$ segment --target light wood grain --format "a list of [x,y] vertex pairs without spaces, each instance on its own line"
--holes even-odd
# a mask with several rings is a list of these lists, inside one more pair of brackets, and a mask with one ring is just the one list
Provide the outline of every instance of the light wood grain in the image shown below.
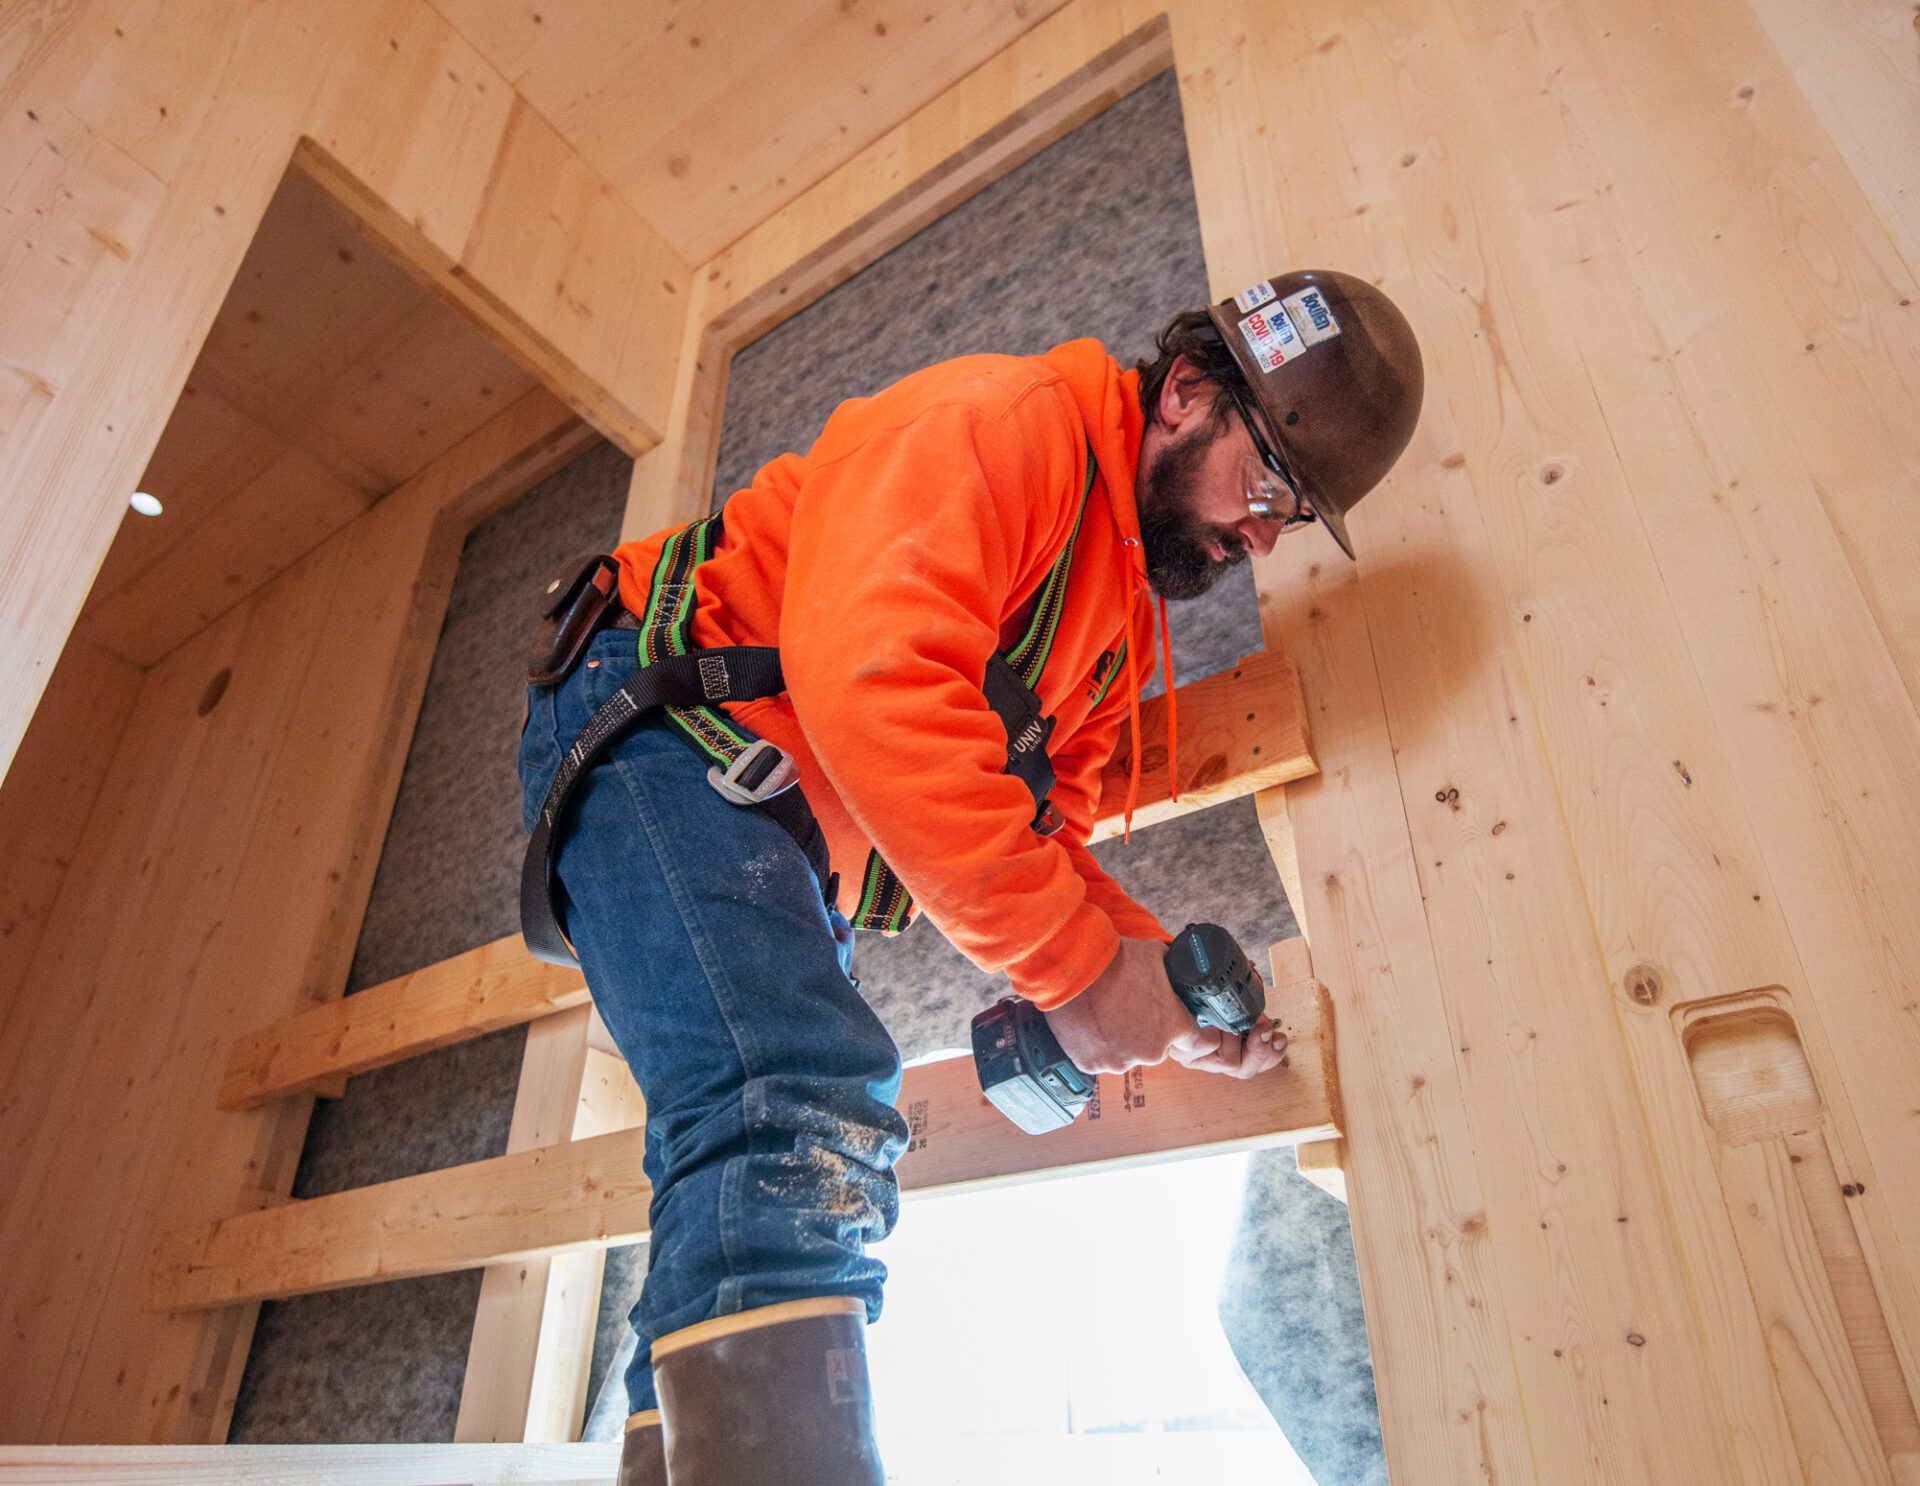
[[[563,1442],[577,1438],[584,1418],[605,1256],[602,1249],[489,1266],[483,1277],[455,1430],[457,1441]],[[589,1046],[590,1009],[585,1007],[541,1022],[530,1029],[508,1142],[509,1153],[641,1126],[645,1105],[623,1061]]]
[[16,999],[27,990],[31,966],[92,811],[102,791],[121,733],[130,717],[142,680],[141,670],[80,635],[70,641],[11,769],[0,787],[0,840],[8,844],[0,857],[0,1028],[6,1025]]
[[935,7],[883,0],[849,6],[830,0],[791,0],[757,11],[749,25],[727,1],[583,3],[552,7],[498,6],[483,0],[434,0],[435,4],[618,192],[638,204],[683,258],[696,262],[710,257],[860,150],[932,96],[981,65],[1062,4],[1060,0],[963,0]]
[[[555,1260],[540,1258],[489,1267],[484,1273],[470,1341],[454,1435],[456,1442],[524,1441],[527,1437],[539,1343]],[[586,1075],[589,1008],[584,1006],[538,1023],[529,1030],[507,1143],[508,1154],[560,1144],[571,1138]]]
[[1851,1208],[1865,1196],[1862,1184],[1840,1175],[1826,1128],[1826,1103],[1801,1043],[1786,993],[1770,988],[1675,1009],[1674,1014],[1706,1120],[1716,1136],[1715,1160],[1804,1469],[1811,1480],[1829,1476],[1893,1486],[1920,1468],[1920,1423]]
[[[1537,1454],[1513,1348],[1507,1280],[1479,1163],[1461,1065],[1474,1043],[1455,1032],[1399,793],[1399,775],[1360,573],[1310,531],[1290,536],[1254,567],[1268,649],[1284,649],[1300,671],[1322,773],[1287,788],[1286,808],[1305,897],[1294,906],[1312,941],[1315,970],[1339,1001],[1353,1233],[1369,1331],[1389,1472],[1399,1479],[1461,1483],[1583,1479],[1585,1463],[1558,1450]],[[1304,75],[1313,60],[1346,57],[1257,6],[1220,5],[1173,12],[1174,44],[1202,229],[1214,291],[1225,294],[1291,264],[1339,259],[1350,271],[1379,272],[1368,260],[1319,241],[1299,210],[1356,163],[1346,144],[1325,137],[1355,111],[1381,103],[1350,70],[1325,78]],[[1369,502],[1400,499],[1405,479],[1396,479]]]
[[[1784,976],[1822,978],[1787,931],[1774,873],[1812,869],[1803,829],[1796,862],[1761,860],[1747,817],[1772,812],[1778,786],[1729,788],[1752,756],[1729,741],[1759,698],[1723,692],[1729,614],[1772,577],[1726,565],[1738,549],[1674,517],[1715,485],[1680,473],[1708,429],[1759,389],[1753,368],[1725,383],[1711,415],[1684,427],[1671,386],[1714,340],[1716,308],[1767,283],[1776,269],[1710,245],[1735,207],[1768,265],[1792,259],[1804,215],[1770,184],[1808,142],[1796,132],[1741,187],[1743,147],[1714,113],[1743,101],[1701,83],[1752,31],[1728,6],[1700,31],[1655,12],[1393,4],[1287,33],[1293,95],[1352,100],[1293,123],[1295,152],[1243,177],[1270,181],[1274,208],[1327,260],[1365,264],[1422,325],[1432,400],[1409,467],[1356,515],[1365,617],[1396,758],[1399,798],[1469,1114],[1530,1439],[1503,1467],[1557,1479],[1659,1476],[1692,1418],[1721,1422],[1686,1439],[1689,1479],[1803,1480],[1790,1422],[1806,1382],[1777,1375],[1718,1193],[1705,1137],[1671,1030],[1651,1007]],[[1348,1138],[1363,1284],[1379,1283],[1365,1207],[1407,1145],[1375,1145],[1356,1114]],[[1827,275],[1872,256],[1870,235],[1833,228],[1845,213],[1821,216]],[[1851,608],[1846,581],[1813,579],[1801,621],[1825,634],[1822,607]],[[1886,1024],[1864,1092],[1877,1099],[1906,1058]],[[1656,300],[1675,311],[1661,367],[1635,330]],[[1290,810],[1310,900],[1323,874],[1301,810]],[[1346,768],[1309,670],[1325,776]],[[1379,1369],[1390,1454],[1417,1426],[1388,1403],[1392,1365]],[[1667,1333],[1656,1385],[1642,1376],[1653,1315]],[[1898,717],[1870,731],[1874,748],[1908,729]],[[1251,240],[1268,203],[1241,219]],[[1835,457],[1864,460],[1859,436]]]
[[515,934],[344,998],[305,1011],[287,1021],[240,1037],[230,1051],[219,1097],[222,1109],[250,1108],[339,1075],[363,1072],[499,1029],[586,1005],[588,992],[580,972],[535,961]]
[[512,88],[422,0],[344,0],[320,8],[210,0],[185,19],[157,0],[90,0],[62,14],[26,11],[10,76],[4,207],[10,242],[0,261],[0,490],[0,618],[14,641],[0,651],[0,763],[9,760],[186,376],[292,155],[299,155],[423,281],[478,318],[494,340],[635,452],[651,443],[665,422],[685,304],[686,266],[634,209],[536,121],[515,123]]
[[1809,108],[1816,113],[1853,176],[1909,266],[1920,273],[1920,182],[1915,182],[1909,143],[1920,134],[1920,47],[1915,44],[1915,10],[1902,0],[1832,0],[1818,5],[1801,0],[1751,0],[1752,7]]
[[614,1441],[563,1445],[384,1444],[365,1445],[193,1446],[0,1446],[0,1482],[7,1486],[150,1486],[154,1483],[189,1483],[193,1486],[450,1486],[602,1486],[617,1474],[620,1444]]
[[[163,1309],[199,1307],[533,1258],[632,1241],[646,1234],[651,1191],[642,1169],[644,1130],[605,1135],[178,1229],[160,1245],[149,1302]],[[1317,1138],[1337,1131],[1340,1109],[1332,1055],[1332,1023],[1324,990],[1312,981],[1272,989],[1268,1011],[1290,1038],[1287,1066],[1255,1080],[1235,1080],[1166,1064],[1101,1079],[1097,1101],[1076,1124],[1043,1137],[1026,1136],[982,1096],[970,1057],[910,1068],[898,1103],[914,1134],[897,1168],[903,1191],[927,1194],[1193,1150],[1217,1150]]]
[[440,524],[447,504],[541,468],[578,428],[570,413],[543,393],[526,398],[148,673],[32,965],[0,1034],[0,1143],[10,1154],[0,1238],[13,1265],[4,1313],[25,1381],[0,1406],[10,1436],[201,1437],[223,1433],[252,1324],[246,1307],[190,1324],[153,1316],[123,1292],[127,1274],[143,1271],[153,1234],[199,1209],[232,1210],[290,1185],[310,1102],[292,1099],[265,1113],[214,1116],[209,1105],[230,1025],[275,1001],[287,1011],[337,991],[343,982],[465,528]]

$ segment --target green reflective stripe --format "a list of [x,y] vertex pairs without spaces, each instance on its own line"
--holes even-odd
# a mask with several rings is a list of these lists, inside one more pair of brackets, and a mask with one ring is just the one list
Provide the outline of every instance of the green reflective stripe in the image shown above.
[[669,723],[714,762],[724,767],[731,764],[755,739],[735,728],[722,712],[710,707],[668,707],[666,714]]
[[868,857],[859,904],[849,921],[853,928],[891,933],[901,932],[911,920],[915,905],[910,894],[877,851],[871,851]]
[[[637,639],[638,660],[643,668],[664,658],[685,655],[691,650],[691,622],[698,605],[694,571],[711,557],[723,524],[720,512],[673,533],[664,543],[653,573]],[[667,708],[667,722],[715,763],[729,766],[755,739],[738,728],[717,708],[701,706]]]
[[1049,658],[1063,609],[1074,553],[1093,485],[1098,473],[1097,462],[1089,445],[1086,471],[1079,511],[1068,539],[1040,588],[1027,632],[1007,653],[1007,658],[1025,685],[1033,689]]
[[1089,713],[1098,708],[1105,699],[1118,676],[1126,660],[1127,652],[1127,642],[1124,638],[1116,654],[1105,681],[1100,688],[1089,709]]
[[638,657],[642,667],[667,656],[685,655],[690,647],[691,620],[698,603],[693,579],[694,570],[711,556],[721,521],[717,515],[677,531],[665,543],[655,569],[639,633]]

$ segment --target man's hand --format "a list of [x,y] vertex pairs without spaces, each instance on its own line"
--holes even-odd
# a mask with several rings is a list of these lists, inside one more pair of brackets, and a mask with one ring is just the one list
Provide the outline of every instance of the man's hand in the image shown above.
[[1117,954],[1106,970],[1078,996],[1047,1013],[1047,1020],[1063,1050],[1087,1073],[1112,1073],[1173,1058],[1188,1067],[1248,1078],[1280,1064],[1287,1040],[1264,1015],[1245,1039],[1217,1029],[1199,1027],[1173,990],[1164,969],[1165,944],[1156,940],[1122,938]]

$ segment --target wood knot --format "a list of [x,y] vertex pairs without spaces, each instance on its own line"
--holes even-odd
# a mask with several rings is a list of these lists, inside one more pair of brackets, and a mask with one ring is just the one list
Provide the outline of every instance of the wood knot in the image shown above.
[[202,717],[209,715],[224,697],[232,678],[231,667],[222,667],[210,680],[197,706],[197,714]]
[[1634,1347],[1644,1347],[1646,1340],[1643,1334],[1636,1332],[1628,1332],[1626,1338],[1627,1342]]
[[1627,972],[1624,982],[1624,988],[1629,998],[1637,1004],[1644,1006],[1651,1006],[1657,1003],[1664,991],[1663,983],[1658,971],[1650,965],[1642,963],[1634,966]]

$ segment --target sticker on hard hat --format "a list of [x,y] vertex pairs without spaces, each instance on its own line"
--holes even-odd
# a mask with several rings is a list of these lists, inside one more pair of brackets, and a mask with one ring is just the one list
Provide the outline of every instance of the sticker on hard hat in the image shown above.
[[1276,297],[1276,292],[1269,281],[1261,281],[1234,295],[1234,301],[1239,312],[1244,315],[1262,306]]
[[1307,347],[1339,335],[1341,330],[1319,287],[1308,287],[1286,297],[1281,303]]
[[1252,359],[1263,371],[1270,372],[1308,349],[1285,310],[1276,306],[1268,310],[1257,310],[1239,321],[1239,328]]

